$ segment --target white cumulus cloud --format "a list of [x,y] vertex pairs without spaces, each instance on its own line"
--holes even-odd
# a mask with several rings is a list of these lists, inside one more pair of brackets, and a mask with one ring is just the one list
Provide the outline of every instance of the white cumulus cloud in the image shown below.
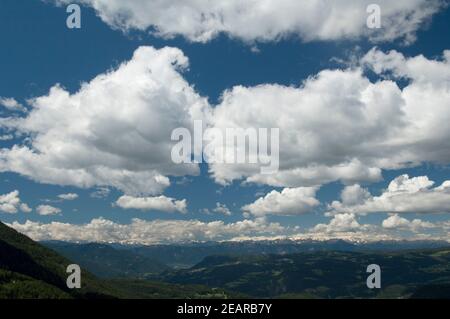
[[386,219],[382,221],[382,227],[388,229],[401,229],[405,230],[418,231],[422,229],[430,228],[434,228],[436,227],[433,223],[421,220],[422,219],[415,219],[411,221],[405,218],[401,217],[397,214],[393,214]]
[[25,107],[16,100],[14,98],[0,97],[0,106],[2,106],[11,111],[26,112],[27,110]]
[[22,202],[20,198],[18,189],[7,194],[1,195],[0,196],[0,212],[8,213],[10,214],[14,214],[20,211],[27,213],[31,212],[31,208],[26,204]]
[[259,41],[273,41],[292,35],[305,41],[324,40],[356,39],[364,37],[376,41],[390,41],[401,38],[408,42],[414,41],[416,31],[440,9],[445,1],[437,0],[379,0],[375,3],[381,7],[382,29],[368,29],[367,24],[367,7],[375,2],[368,0],[347,0],[343,1],[327,0],[310,0],[306,1],[290,0],[251,0],[247,1],[235,0],[220,1],[198,0],[135,0],[131,1],[115,0],[53,0],[59,4],[80,3],[94,8],[100,18],[112,27],[126,32],[133,29],[152,32],[163,37],[183,36],[192,41],[206,42],[223,33],[233,38],[238,38],[248,42]]
[[[343,213],[362,214],[382,212],[389,213],[450,213],[450,181],[446,181],[437,187],[433,187],[434,183],[425,176],[411,178],[407,175],[402,175],[393,180],[382,194],[378,196],[369,195],[356,202],[334,201],[330,206],[332,213]],[[347,192],[347,187],[343,192]],[[392,220],[397,219],[394,216]],[[356,186],[348,186],[353,188]],[[366,195],[369,192],[365,191]]]
[[82,85],[78,92],[72,94],[59,85],[52,87],[47,95],[35,98],[31,102],[32,109],[25,117],[0,119],[0,126],[28,135],[27,144],[17,144],[11,148],[0,150],[0,171],[12,171],[41,182],[62,185],[72,185],[86,188],[112,186],[128,194],[160,194],[170,183],[168,176],[176,176],[188,174],[199,174],[198,166],[193,164],[177,165],[171,161],[171,148],[173,144],[170,138],[172,130],[178,127],[192,128],[194,119],[202,119],[208,107],[206,100],[198,95],[190,85],[185,81],[180,72],[188,66],[188,60],[181,51],[175,48],[163,48],[159,50],[149,47],[139,47],[129,61],[121,64],[118,68],[99,75],[89,82]]
[[300,187],[298,188],[286,188],[279,192],[275,190],[272,191],[265,196],[258,199],[253,203],[243,206],[242,210],[255,216],[274,215],[294,215],[303,214],[311,211],[315,207],[321,203],[315,198],[317,188],[311,187]]
[[56,222],[52,222],[47,224],[29,221],[22,223],[14,222],[8,225],[37,241],[50,240],[55,240],[81,242],[112,242],[126,244],[145,244],[170,243],[219,240],[230,240],[239,236],[275,235],[282,234],[286,229],[277,223],[268,223],[265,219],[245,220],[227,224],[222,221],[203,222],[196,220],[165,220],[146,221],[134,218],[130,224],[119,224],[103,218],[97,218],[86,224],[79,225]]
[[68,193],[66,194],[62,194],[58,195],[58,198],[62,200],[72,201],[73,200],[77,199],[79,197],[78,194],[74,193]]
[[[29,177],[40,182],[83,187],[114,187],[132,196],[159,195],[170,183],[169,177],[199,174],[198,166],[194,164],[176,165],[170,159],[173,142],[169,139],[173,129],[182,127],[192,129],[193,119],[203,119],[205,124],[220,130],[231,128],[280,128],[280,170],[273,174],[261,174],[261,164],[209,165],[210,175],[221,185],[237,180],[286,188],[313,187],[336,181],[349,185],[382,180],[382,171],[414,166],[428,163],[450,164],[450,108],[450,51],[445,51],[442,59],[428,59],[422,56],[408,58],[395,51],[385,53],[373,48],[361,61],[361,66],[340,70],[323,70],[297,87],[268,84],[251,87],[237,86],[224,92],[220,104],[213,108],[184,79],[180,73],[189,63],[180,50],[172,48],[156,49],[149,47],[140,47],[131,60],[83,85],[78,92],[71,94],[59,86],[53,87],[48,95],[36,98],[31,102],[33,109],[25,117],[0,119],[0,126],[28,135],[27,143],[0,150],[0,171],[12,171]],[[374,81],[364,74],[368,67],[386,79]],[[353,189],[354,195],[349,189],[348,200],[357,200],[361,190]],[[397,82],[406,80],[408,84],[400,86]],[[224,146],[212,143],[212,149]]]
[[115,204],[119,207],[126,209],[136,209],[146,211],[151,211],[174,212],[187,213],[187,202],[185,199],[181,200],[176,200],[172,198],[161,195],[156,197],[136,197],[124,195],[117,200]]
[[[448,165],[450,161],[450,107],[450,51],[445,51],[442,59],[428,59],[422,56],[408,58],[395,51],[386,54],[374,48],[361,61],[361,66],[340,70],[325,70],[309,78],[300,86],[287,86],[268,84],[251,87],[238,86],[224,92],[221,103],[214,109],[213,126],[224,131],[228,128],[280,128],[280,170],[274,174],[261,174],[261,164],[251,164],[232,165],[210,164],[210,172],[217,182],[224,184],[241,179],[245,181],[282,187],[316,186],[339,180],[349,185],[380,180],[382,170],[389,170],[420,165],[427,162]],[[380,80],[370,80],[365,73],[371,68],[381,76]],[[406,86],[396,83],[406,80]],[[220,150],[221,144],[215,147]]]
[[231,216],[232,214],[230,210],[226,205],[219,202],[218,203],[217,201],[216,206],[213,210],[213,212],[221,214],[228,216]]
[[6,134],[4,135],[0,135],[0,141],[9,141],[13,139],[14,137],[14,136],[10,134]]
[[48,205],[39,205],[36,209],[36,210],[38,214],[43,216],[56,215],[61,213],[61,209]]
[[312,230],[313,232],[320,233],[326,233],[347,232],[358,231],[362,229],[362,227],[356,218],[355,214],[347,213],[342,214],[338,214],[333,217],[328,224],[317,224]]

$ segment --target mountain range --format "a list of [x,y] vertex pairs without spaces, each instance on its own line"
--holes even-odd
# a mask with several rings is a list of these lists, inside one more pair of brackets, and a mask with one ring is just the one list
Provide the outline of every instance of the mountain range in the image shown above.
[[[331,241],[282,241],[203,243],[176,245],[131,246],[90,243],[83,244],[56,242],[38,243],[0,223],[0,298],[188,298],[421,298],[450,298],[450,248],[448,243],[426,241],[402,242],[354,243],[339,240]],[[82,267],[82,288],[71,290],[66,287],[66,266],[74,262]],[[369,264],[377,264],[381,266],[382,289],[368,289],[366,285],[367,274],[366,269]]]
[[[38,243],[0,222],[0,299],[75,299],[124,298],[225,298],[240,296],[235,293],[230,293],[220,289],[214,289],[199,285],[181,285],[135,279],[122,279],[128,275],[124,266],[131,269],[149,266],[145,273],[150,273],[160,266],[167,269],[158,263],[154,263],[145,258],[126,251],[117,251],[112,247],[100,245],[99,254],[96,258],[90,250],[81,255],[81,259],[70,259],[47,247]],[[81,265],[84,257],[87,267],[82,266],[81,273],[81,289],[69,289],[66,283],[67,275],[66,270],[68,265],[76,263]],[[99,278],[91,273],[91,266],[94,273],[100,271],[96,264],[107,260],[105,256],[109,256],[110,275],[117,274],[117,278],[108,280]],[[87,259],[93,257],[93,262],[89,263]],[[103,269],[109,268],[106,264]],[[123,276],[121,270],[125,271]]]
[[[104,264],[108,264],[108,267],[122,263],[129,263],[136,262],[132,275],[143,274],[149,270],[153,273],[165,270],[166,265],[172,269],[189,268],[199,263],[206,257],[216,255],[228,255],[237,256],[256,255],[279,254],[283,255],[304,252],[334,251],[353,252],[401,251],[415,249],[433,249],[450,247],[450,243],[443,241],[389,241],[367,242],[355,242],[340,240],[327,240],[323,241],[313,240],[278,240],[274,241],[211,242],[197,243],[190,243],[174,245],[150,245],[152,246],[114,244],[110,245],[90,243],[84,244],[57,242],[43,242],[43,244],[57,251],[66,257],[74,259],[85,265],[95,273],[98,273],[97,268],[102,269],[102,273],[108,275],[112,270],[105,270]],[[131,270],[124,265],[117,270],[124,276]],[[97,260],[95,256],[102,256]],[[141,267],[142,263],[147,266]]]

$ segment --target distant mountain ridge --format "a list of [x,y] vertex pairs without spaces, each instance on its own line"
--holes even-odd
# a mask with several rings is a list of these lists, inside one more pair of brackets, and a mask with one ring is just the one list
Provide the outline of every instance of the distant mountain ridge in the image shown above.
[[200,262],[205,258],[212,255],[235,255],[284,254],[290,254],[311,251],[342,251],[346,252],[383,251],[396,251],[420,249],[429,249],[450,247],[450,243],[443,241],[384,241],[364,243],[352,242],[341,240],[316,241],[312,240],[299,241],[285,240],[279,240],[275,241],[258,241],[197,243],[178,245],[131,246],[121,246],[122,249],[129,249],[135,252],[151,259],[157,259],[168,266],[176,268],[188,268]]
[[97,276],[101,278],[144,278],[149,275],[169,270],[170,268],[155,259],[148,258],[131,250],[117,249],[110,245],[93,243],[83,244],[74,244],[59,242],[43,242],[44,245],[56,251],[67,258],[76,261],[80,266],[84,267]]
[[[345,252],[384,251],[399,251],[419,249],[430,249],[450,247],[450,243],[445,241],[429,241],[425,240],[407,241],[383,241],[362,243],[337,239],[324,241],[310,240],[241,241],[191,243],[167,245],[150,245],[152,246],[88,243],[83,244],[53,241],[43,242],[43,244],[59,252],[70,259],[76,260],[87,267],[92,272],[102,277],[114,277],[120,273],[125,277],[145,277],[146,273],[158,273],[166,270],[170,267],[175,268],[189,268],[199,263],[206,257],[216,255],[224,255],[239,256],[246,255],[289,254],[312,251],[341,251]],[[135,269],[130,271],[122,261],[125,256],[126,262]],[[105,263],[109,264],[106,270]]]

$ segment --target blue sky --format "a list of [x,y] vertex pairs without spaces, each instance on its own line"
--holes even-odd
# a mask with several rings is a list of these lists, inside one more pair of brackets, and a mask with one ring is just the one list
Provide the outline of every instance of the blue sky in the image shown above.
[[[251,87],[263,84],[279,84],[285,86],[298,86],[304,81],[323,70],[345,68],[339,61],[350,61],[353,56],[362,56],[375,46],[383,53],[394,49],[408,58],[423,54],[428,60],[440,59],[444,50],[450,49],[450,10],[442,9],[431,17],[429,21],[421,24],[416,32],[417,40],[407,45],[399,39],[374,43],[366,37],[352,39],[315,40],[307,42],[296,36],[290,36],[280,40],[252,43],[223,33],[204,43],[192,41],[181,34],[169,39],[151,34],[147,31],[132,29],[123,31],[102,21],[94,9],[82,6],[82,29],[68,29],[65,25],[67,14],[64,6],[55,6],[53,1],[32,1],[2,0],[0,4],[0,37],[2,45],[0,52],[0,97],[14,98],[19,104],[26,105],[29,98],[47,95],[51,87],[58,83],[71,94],[78,92],[81,83],[90,81],[98,75],[118,67],[123,62],[131,59],[135,50],[141,46],[151,46],[157,49],[168,46],[179,48],[189,60],[189,69],[181,74],[198,94],[207,98],[211,105],[219,104],[221,94],[237,85]],[[20,200],[32,208],[32,212],[0,213],[2,222],[23,224],[27,221],[46,224],[54,221],[69,224],[85,224],[96,218],[103,217],[118,224],[128,224],[135,218],[149,221],[158,220],[198,220],[206,223],[219,220],[227,224],[244,220],[241,207],[256,201],[260,197],[274,190],[281,192],[284,188],[271,185],[242,185],[242,180],[236,180],[224,187],[215,182],[208,173],[208,166],[203,164],[199,176],[171,178],[171,185],[162,193],[168,197],[188,200],[187,213],[183,214],[154,211],[126,210],[112,204],[124,193],[112,187],[105,198],[96,198],[91,195],[98,187],[82,188],[75,186],[63,186],[41,182],[37,179],[6,169],[0,175],[0,194],[7,194],[15,190],[20,191]],[[293,216],[267,215],[267,222],[274,222],[287,227],[299,226],[304,232],[319,223],[328,223],[331,216],[324,216],[327,204],[339,199],[344,185],[339,181],[322,184],[316,195],[321,204],[312,208],[310,212]],[[360,182],[375,196],[380,195],[393,179],[407,173],[410,177],[427,176],[437,186],[450,179],[449,157],[445,163],[427,162],[411,168],[382,169],[383,180],[376,182]],[[449,220],[448,213],[434,212],[427,214],[417,214],[412,211],[405,216],[408,220],[418,219],[435,223]],[[389,216],[385,212],[358,216],[359,223],[378,225]],[[35,209],[40,205],[50,205],[61,209],[61,213],[48,216],[39,215]],[[203,209],[213,210],[217,202],[225,204],[233,214],[226,216],[218,213],[204,214]],[[11,140],[0,141],[1,148],[10,149],[13,145],[25,143],[23,139],[17,137]],[[57,195],[75,192],[80,197],[71,201],[59,201]],[[3,107],[1,117],[9,117],[12,113]],[[369,78],[377,81],[379,75],[368,73]]]

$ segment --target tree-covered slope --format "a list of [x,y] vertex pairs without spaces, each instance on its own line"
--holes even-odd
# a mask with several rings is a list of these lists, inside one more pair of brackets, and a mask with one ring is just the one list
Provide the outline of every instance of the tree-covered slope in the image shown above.
[[[406,251],[395,253],[330,252],[315,252],[284,255],[248,256],[215,256],[207,257],[200,263],[190,269],[173,271],[164,274],[160,279],[168,282],[180,284],[200,284],[239,292],[256,297],[311,298],[409,298],[413,297],[428,298],[450,298],[450,249],[440,250]],[[381,268],[382,289],[367,289],[366,282],[367,276],[366,269],[369,264],[378,264]]]
[[68,274],[66,272],[67,266],[74,263],[51,250],[37,243],[0,222],[0,297],[25,298],[98,298],[111,297],[114,293],[111,289],[86,271],[82,269],[82,288],[73,290],[67,288],[66,281]]

